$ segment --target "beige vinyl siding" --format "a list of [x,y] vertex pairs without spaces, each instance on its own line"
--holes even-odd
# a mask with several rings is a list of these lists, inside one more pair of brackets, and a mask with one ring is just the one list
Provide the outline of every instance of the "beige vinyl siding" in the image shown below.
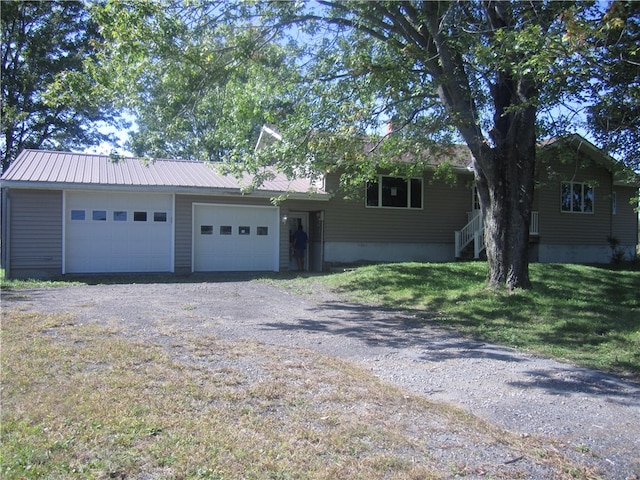
[[[432,174],[428,173],[423,179],[423,209],[385,208],[366,208],[364,198],[356,200],[344,200],[338,195],[327,203],[325,209],[325,242],[361,242],[431,244],[454,243],[454,231],[462,228],[467,222],[467,213],[472,209],[471,176],[457,175],[457,183],[453,186],[441,181],[433,181]],[[338,179],[336,175],[330,175],[327,181],[328,190],[337,188]]]
[[[540,244],[587,245],[608,245],[607,239],[611,234],[612,217],[611,213],[612,195],[611,174],[606,169],[593,164],[585,166],[579,166],[559,163],[552,166],[555,172],[549,176],[544,169],[540,178],[540,185],[536,191],[538,200],[540,240]],[[594,189],[594,202],[593,213],[574,213],[561,211],[561,183],[568,182],[590,183]]]
[[[192,203],[228,204],[237,205],[273,206],[270,199],[247,196],[228,197],[195,195],[176,195],[175,254],[175,272],[190,272],[192,267]],[[280,205],[281,212],[290,211],[296,211],[309,212],[322,210],[326,203],[321,201],[287,200]],[[281,271],[287,270],[289,265],[289,237],[288,226],[279,221],[280,235],[279,252],[280,256],[279,263]]]
[[175,198],[175,244],[174,251],[175,263],[174,268],[177,273],[191,272],[192,266],[192,203],[194,196],[176,195]]
[[176,195],[175,206],[176,211],[175,238],[175,268],[177,272],[190,272],[192,267],[192,207],[193,203],[229,204],[238,205],[271,205],[269,199],[265,199],[250,197],[226,197],[195,195]]
[[62,274],[62,220],[63,196],[62,191],[9,189],[8,198],[11,205],[9,232],[9,243],[10,253],[9,264],[10,276],[18,278],[37,277],[41,278],[54,276]]
[[612,236],[618,239],[621,245],[628,246],[638,245],[638,214],[635,210],[638,204],[630,204],[633,198],[637,203],[638,192],[637,188],[614,186],[612,190],[616,192],[617,202],[617,212],[613,217],[613,221]]

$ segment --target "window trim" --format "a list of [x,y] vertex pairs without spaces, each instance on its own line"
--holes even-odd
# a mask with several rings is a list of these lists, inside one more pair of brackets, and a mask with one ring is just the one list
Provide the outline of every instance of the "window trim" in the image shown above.
[[[586,182],[562,181],[560,184],[560,212],[563,214],[574,214],[593,215],[595,212],[595,187]],[[581,198],[582,204],[580,210],[574,210],[573,199],[573,195],[571,195],[571,201],[570,208],[567,210],[563,209],[563,202],[564,186],[569,184],[572,193],[575,185],[581,185]],[[592,203],[590,211],[584,211],[585,187],[588,187],[592,193]]]
[[[421,177],[400,177],[396,176],[379,174],[375,183],[377,183],[377,195],[378,205],[368,205],[368,196],[369,186],[373,183],[368,181],[365,187],[365,196],[364,200],[365,208],[378,209],[409,210],[424,210],[424,179]],[[382,185],[383,178],[399,179],[407,183],[407,206],[398,206],[382,205],[383,198]],[[416,180],[420,182],[420,207],[411,207],[412,195],[412,180]]]
[[102,221],[106,222],[108,217],[108,213],[107,210],[92,210],[92,221],[95,221],[102,222]]
[[76,221],[85,221],[86,219],[86,212],[85,210],[77,209],[71,209],[70,214],[70,220],[75,222]]
[[134,211],[132,217],[133,222],[142,223],[147,222],[148,220],[148,215],[147,211]]

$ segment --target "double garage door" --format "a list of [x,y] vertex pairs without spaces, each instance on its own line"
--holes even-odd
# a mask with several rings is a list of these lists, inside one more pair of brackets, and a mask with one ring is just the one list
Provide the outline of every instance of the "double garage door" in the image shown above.
[[[67,192],[65,196],[64,259],[65,273],[170,272],[174,270],[174,197],[170,194],[107,192]],[[265,207],[212,204],[193,204],[192,243],[192,270],[202,272],[225,271],[279,271],[279,232],[278,209],[274,207]]]
[[200,272],[215,271],[279,271],[279,235],[278,208],[268,207],[210,204],[193,204],[193,269]]

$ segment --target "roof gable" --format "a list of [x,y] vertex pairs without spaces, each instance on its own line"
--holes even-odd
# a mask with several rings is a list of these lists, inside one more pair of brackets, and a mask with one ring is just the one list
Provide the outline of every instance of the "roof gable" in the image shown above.
[[551,148],[567,148],[574,152],[587,158],[596,164],[604,168],[613,174],[614,185],[637,187],[640,183],[640,175],[633,171],[626,165],[578,134],[571,134],[565,136],[549,138],[540,143],[540,149],[545,150]]

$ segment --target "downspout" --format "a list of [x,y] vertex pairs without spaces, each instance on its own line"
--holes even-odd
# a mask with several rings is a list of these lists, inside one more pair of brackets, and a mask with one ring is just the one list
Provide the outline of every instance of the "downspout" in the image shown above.
[[[614,237],[614,224],[613,226],[614,220],[613,206],[614,196],[614,174],[612,170],[610,173],[610,193],[611,199],[609,212],[610,220],[610,233],[609,237],[612,238]],[[617,211],[617,204],[616,209]],[[616,200],[617,203],[617,197]]]
[[2,206],[0,215],[1,217],[1,236],[0,240],[2,249],[2,254],[0,260],[5,272],[5,278],[10,278],[11,274],[10,267],[10,253],[9,255],[10,247],[10,237],[8,232],[10,223],[10,211],[9,204],[10,200],[8,194],[7,188],[2,188],[1,202]]
[[321,272],[324,272],[324,245],[325,241],[324,236],[324,223],[325,211],[321,209],[320,214],[320,266]]

